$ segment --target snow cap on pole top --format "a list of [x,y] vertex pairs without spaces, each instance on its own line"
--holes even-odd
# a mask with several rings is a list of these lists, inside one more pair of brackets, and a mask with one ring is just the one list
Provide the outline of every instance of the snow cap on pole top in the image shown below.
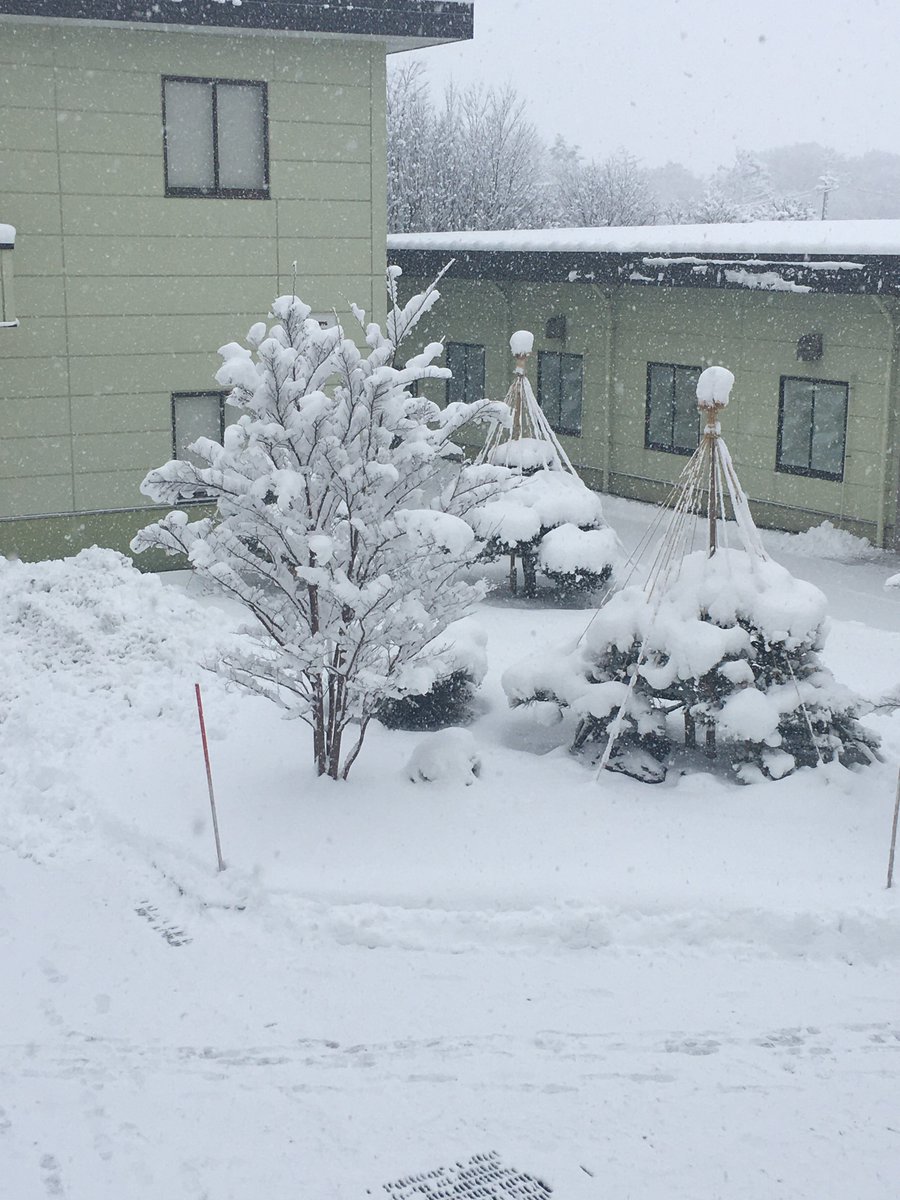
[[699,378],[696,391],[698,408],[702,409],[723,408],[727,406],[735,378],[732,372],[722,366],[710,366],[703,371]]
[[512,354],[517,357],[529,355],[533,351],[534,335],[526,330],[519,330],[514,333],[510,339],[510,349]]

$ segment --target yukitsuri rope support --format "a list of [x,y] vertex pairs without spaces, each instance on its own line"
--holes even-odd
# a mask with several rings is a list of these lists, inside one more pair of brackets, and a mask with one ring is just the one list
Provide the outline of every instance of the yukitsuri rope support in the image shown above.
[[[677,577],[682,559],[687,551],[691,519],[701,513],[705,489],[708,538],[707,557],[713,557],[718,549],[718,520],[724,517],[724,493],[728,491],[742,540],[748,553],[765,555],[755,530],[727,448],[721,437],[720,415],[727,405],[734,382],[734,375],[722,366],[711,366],[702,373],[697,385],[697,407],[705,422],[699,446],[683,471],[675,495],[675,501],[668,525],[661,537],[645,588],[648,597],[654,600],[652,612],[655,619],[673,573]],[[639,649],[638,658],[630,675],[626,693],[609,728],[609,735],[597,771],[597,779],[606,770],[622,726],[646,653],[648,631]],[[708,726],[705,750],[710,758],[716,755],[715,728]],[[692,737],[693,723],[689,722],[685,732]]]
[[577,477],[577,473],[539,404],[527,376],[527,362],[533,350],[533,334],[522,329],[510,337],[510,348],[515,364],[512,382],[504,399],[512,414],[511,424],[507,427],[495,422],[490,427],[484,445],[475,462],[507,466],[520,473],[524,473],[523,455],[519,453],[523,444],[531,441],[547,448],[542,454],[540,469],[564,471]]

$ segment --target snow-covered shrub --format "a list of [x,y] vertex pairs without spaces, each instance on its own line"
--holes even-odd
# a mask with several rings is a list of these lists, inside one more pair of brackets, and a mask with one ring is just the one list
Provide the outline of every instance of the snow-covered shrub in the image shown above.
[[[203,465],[174,460],[147,475],[142,490],[155,501],[172,505],[199,493],[216,502],[215,516],[194,521],[178,510],[142,531],[133,542],[134,551],[156,548],[187,555],[193,569],[240,601],[255,619],[251,649],[226,655],[218,669],[242,687],[265,696],[312,727],[314,760],[319,774],[345,778],[362,744],[368,724],[386,695],[403,695],[403,674],[482,592],[461,577],[481,550],[464,518],[471,507],[493,497],[500,485],[497,471],[446,467],[455,432],[472,420],[504,420],[505,408],[487,401],[444,408],[410,394],[409,386],[427,378],[446,378],[450,372],[431,364],[443,348],[435,342],[401,366],[394,365],[398,348],[439,296],[433,285],[401,309],[397,302],[397,268],[389,272],[390,311],[386,333],[355,309],[369,349],[364,353],[337,327],[323,329],[298,297],[284,296],[272,305],[273,326],[258,322],[247,335],[249,349],[233,343],[222,348],[218,383],[231,389],[228,403],[245,412],[226,431],[222,444],[202,437],[190,448]],[[344,756],[343,736],[351,724],[357,728],[355,746]]]
[[512,705],[553,702],[573,711],[579,721],[572,748],[599,757],[613,736],[608,766],[647,780],[662,780],[673,747],[697,745],[698,733],[709,755],[729,763],[740,779],[781,778],[798,767],[836,759],[845,765],[871,762],[877,751],[878,739],[859,723],[861,703],[835,680],[820,658],[825,632],[825,598],[814,585],[794,579],[787,570],[768,559],[721,547],[712,558],[702,551],[685,557],[677,577],[659,592],[629,586],[616,594],[598,611],[576,652],[523,664],[507,672],[502,682]]
[[[511,476],[516,484],[498,497],[472,510],[468,519],[478,537],[485,542],[484,557],[496,559],[509,556],[522,561],[526,597],[534,595],[538,570],[565,587],[593,590],[611,581],[620,556],[620,543],[604,519],[601,500],[577,476],[564,471],[536,469],[523,477]],[[499,448],[502,453],[514,455],[514,448],[522,444],[511,440]]]
[[467,729],[449,728],[431,734],[417,745],[406,767],[406,777],[413,782],[444,782],[471,785],[480,774],[482,764],[474,737]]
[[472,706],[475,694],[487,671],[486,634],[474,620],[466,618],[451,625],[419,661],[412,661],[401,682],[404,694],[387,698],[377,707],[376,716],[387,728],[413,730],[437,730],[448,726],[465,724],[472,719]]
[[537,556],[538,569],[559,586],[567,590],[594,589],[609,581],[619,557],[620,545],[618,537],[609,526],[583,528],[571,523],[566,523],[550,530],[541,538]]

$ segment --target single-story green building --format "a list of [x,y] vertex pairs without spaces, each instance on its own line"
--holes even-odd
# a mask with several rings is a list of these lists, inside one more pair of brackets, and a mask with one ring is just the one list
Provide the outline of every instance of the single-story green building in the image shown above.
[[423,336],[447,341],[446,362],[456,377],[446,388],[448,398],[503,397],[511,375],[508,337],[522,327],[536,334],[532,380],[543,408],[585,481],[602,491],[647,500],[665,498],[700,435],[693,389],[700,371],[711,363],[729,367],[738,379],[722,428],[760,524],[798,531],[827,519],[884,547],[898,541],[898,357],[900,344],[900,221],[811,222],[393,235],[388,240],[389,258],[403,268],[407,291],[415,290],[452,260]]
[[473,6],[453,0],[245,0],[223,3],[212,0],[0,0],[0,554],[36,558],[66,554],[97,541],[126,551],[133,533],[156,516],[138,487],[148,470],[165,462],[200,434],[219,436],[223,420],[222,396],[214,380],[218,346],[239,339],[267,312],[274,297],[295,288],[319,315],[348,314],[351,301],[383,315],[386,220],[386,55],[472,37]]

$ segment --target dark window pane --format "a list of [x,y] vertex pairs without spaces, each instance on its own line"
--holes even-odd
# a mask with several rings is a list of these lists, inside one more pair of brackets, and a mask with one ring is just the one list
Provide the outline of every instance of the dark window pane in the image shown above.
[[799,379],[785,379],[783,382],[779,465],[807,471],[810,467],[810,440],[812,420],[814,381]]
[[464,399],[465,383],[465,348],[462,344],[448,343],[445,350],[446,366],[452,373],[452,377],[446,381],[446,399],[448,404],[460,402]]
[[816,386],[815,393],[811,464],[812,469],[829,474],[841,476],[843,472],[847,391],[844,385],[823,383]]
[[219,167],[219,188],[224,189],[262,189],[266,187],[264,94],[261,87],[252,85],[217,84],[217,120]]
[[648,372],[648,398],[647,437],[648,443],[660,447],[670,448],[673,419],[674,385],[674,368],[666,365],[651,363]]
[[472,344],[448,342],[445,351],[445,361],[452,374],[446,385],[446,399],[448,403],[463,402],[471,403],[484,397],[485,360],[483,346]]
[[553,353],[545,352],[539,352],[538,375],[538,401],[552,428],[557,428],[559,423],[560,399],[560,375],[559,356]]
[[484,347],[471,344],[468,348],[467,363],[467,375],[466,384],[467,400],[471,403],[483,399],[485,390],[485,364]]
[[699,441],[700,422],[696,399],[696,387],[701,371],[699,367],[657,363],[648,363],[648,376],[645,444],[650,448],[688,454],[695,450]]
[[583,378],[581,355],[561,355],[561,385],[559,429],[567,433],[580,435],[582,424]]
[[675,367],[674,419],[673,424],[672,445],[673,449],[692,453],[696,449],[699,439],[699,414],[697,406],[696,389],[700,374],[699,369]]
[[213,117],[213,91],[211,83],[165,80],[166,155],[167,187],[178,188],[215,189]]

